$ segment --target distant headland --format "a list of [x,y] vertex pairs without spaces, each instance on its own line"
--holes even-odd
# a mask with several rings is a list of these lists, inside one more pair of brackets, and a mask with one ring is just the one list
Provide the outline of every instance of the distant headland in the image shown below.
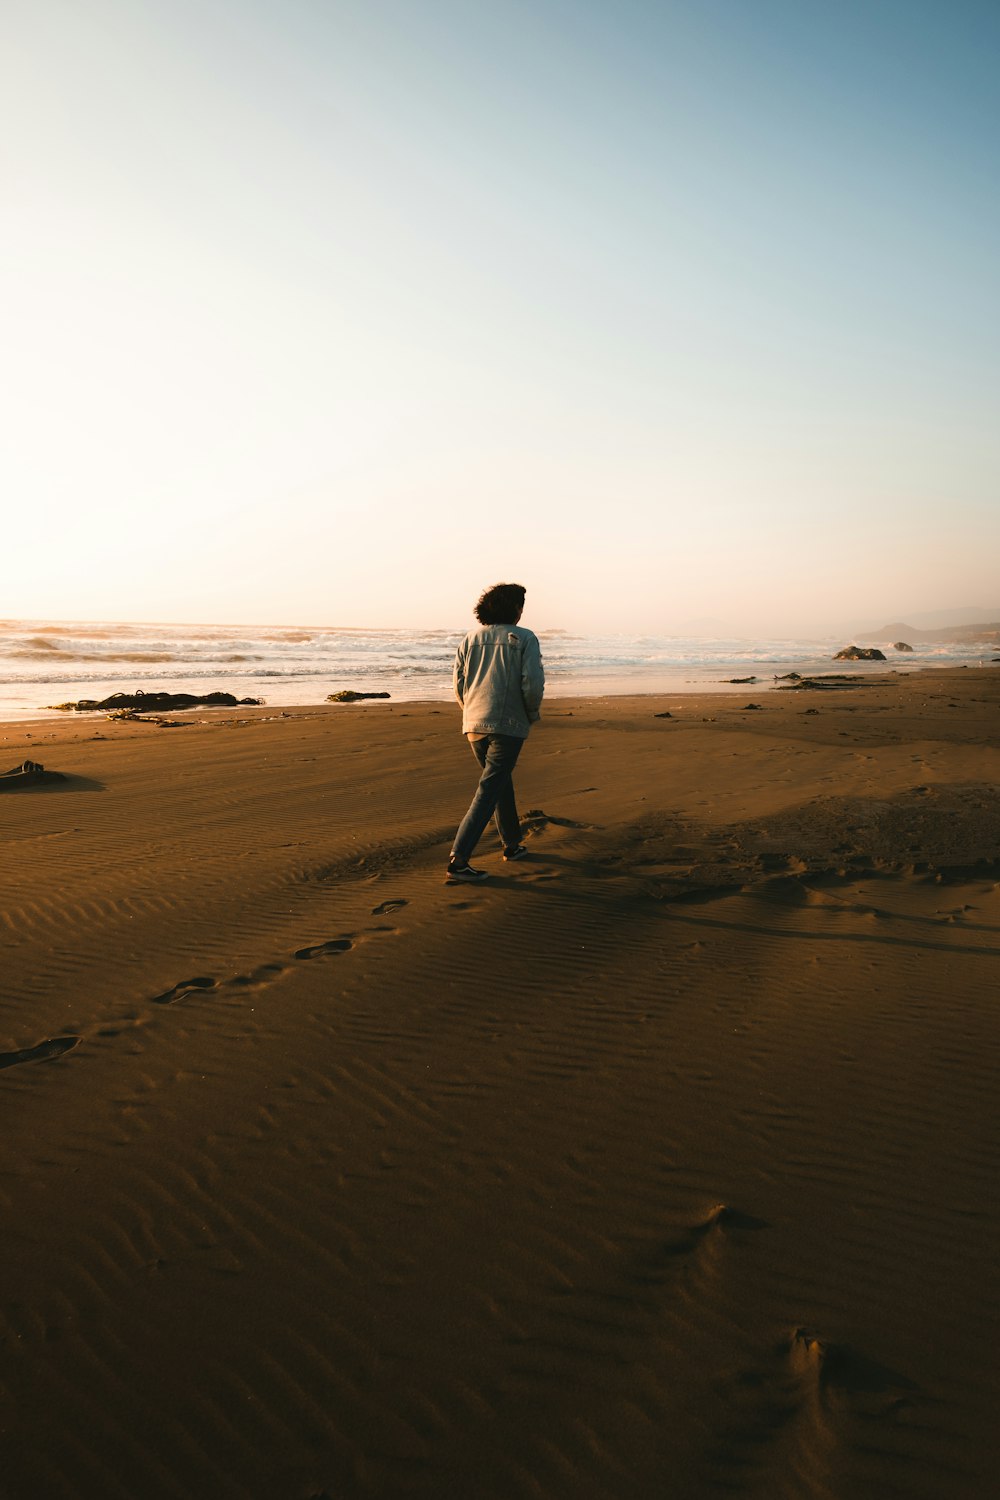
[[892,622],[875,631],[867,633],[873,638],[881,640],[898,640],[932,642],[945,642],[994,645],[1000,642],[1000,619],[980,623],[955,625],[933,629],[922,629],[903,622]]

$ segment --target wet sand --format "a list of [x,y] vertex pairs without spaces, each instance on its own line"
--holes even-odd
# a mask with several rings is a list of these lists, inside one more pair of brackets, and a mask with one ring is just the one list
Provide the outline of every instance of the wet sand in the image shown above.
[[481,888],[445,884],[443,864],[477,772],[452,706],[411,704],[190,712],[182,729],[87,718],[0,726],[0,770],[29,757],[65,774],[63,782],[0,792],[2,1263],[0,1278],[0,1496],[107,1500],[592,1497],[985,1497],[996,1493],[998,985],[1000,970],[1000,667],[915,673],[847,690],[551,702],[516,777],[531,858],[507,867],[489,831],[478,854],[492,878]]

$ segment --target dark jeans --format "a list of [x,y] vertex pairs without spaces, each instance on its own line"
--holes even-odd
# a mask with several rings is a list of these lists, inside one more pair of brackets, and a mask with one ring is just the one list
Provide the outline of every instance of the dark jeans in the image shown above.
[[517,737],[491,733],[487,738],[470,741],[471,749],[483,770],[475,795],[455,837],[452,856],[456,863],[467,863],[491,817],[495,816],[497,829],[505,848],[515,847],[519,843],[521,834],[512,781],[512,774],[524,741]]

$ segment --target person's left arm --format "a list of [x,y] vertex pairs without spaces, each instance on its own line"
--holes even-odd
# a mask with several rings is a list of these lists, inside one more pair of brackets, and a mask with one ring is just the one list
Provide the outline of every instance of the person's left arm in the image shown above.
[[534,722],[540,718],[540,708],[544,691],[544,672],[538,639],[531,633],[525,642],[522,654],[522,669],[521,684],[522,694],[529,721]]

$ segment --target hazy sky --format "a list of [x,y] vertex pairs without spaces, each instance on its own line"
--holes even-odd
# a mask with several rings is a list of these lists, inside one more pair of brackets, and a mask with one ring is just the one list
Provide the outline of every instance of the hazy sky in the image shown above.
[[1000,7],[995,0],[128,0],[1,0],[0,151],[2,170],[0,377],[0,616],[393,625],[462,625],[481,586],[510,576],[527,583],[532,624],[669,631],[706,616],[759,632],[797,631],[996,599],[1000,535],[1000,193]]

